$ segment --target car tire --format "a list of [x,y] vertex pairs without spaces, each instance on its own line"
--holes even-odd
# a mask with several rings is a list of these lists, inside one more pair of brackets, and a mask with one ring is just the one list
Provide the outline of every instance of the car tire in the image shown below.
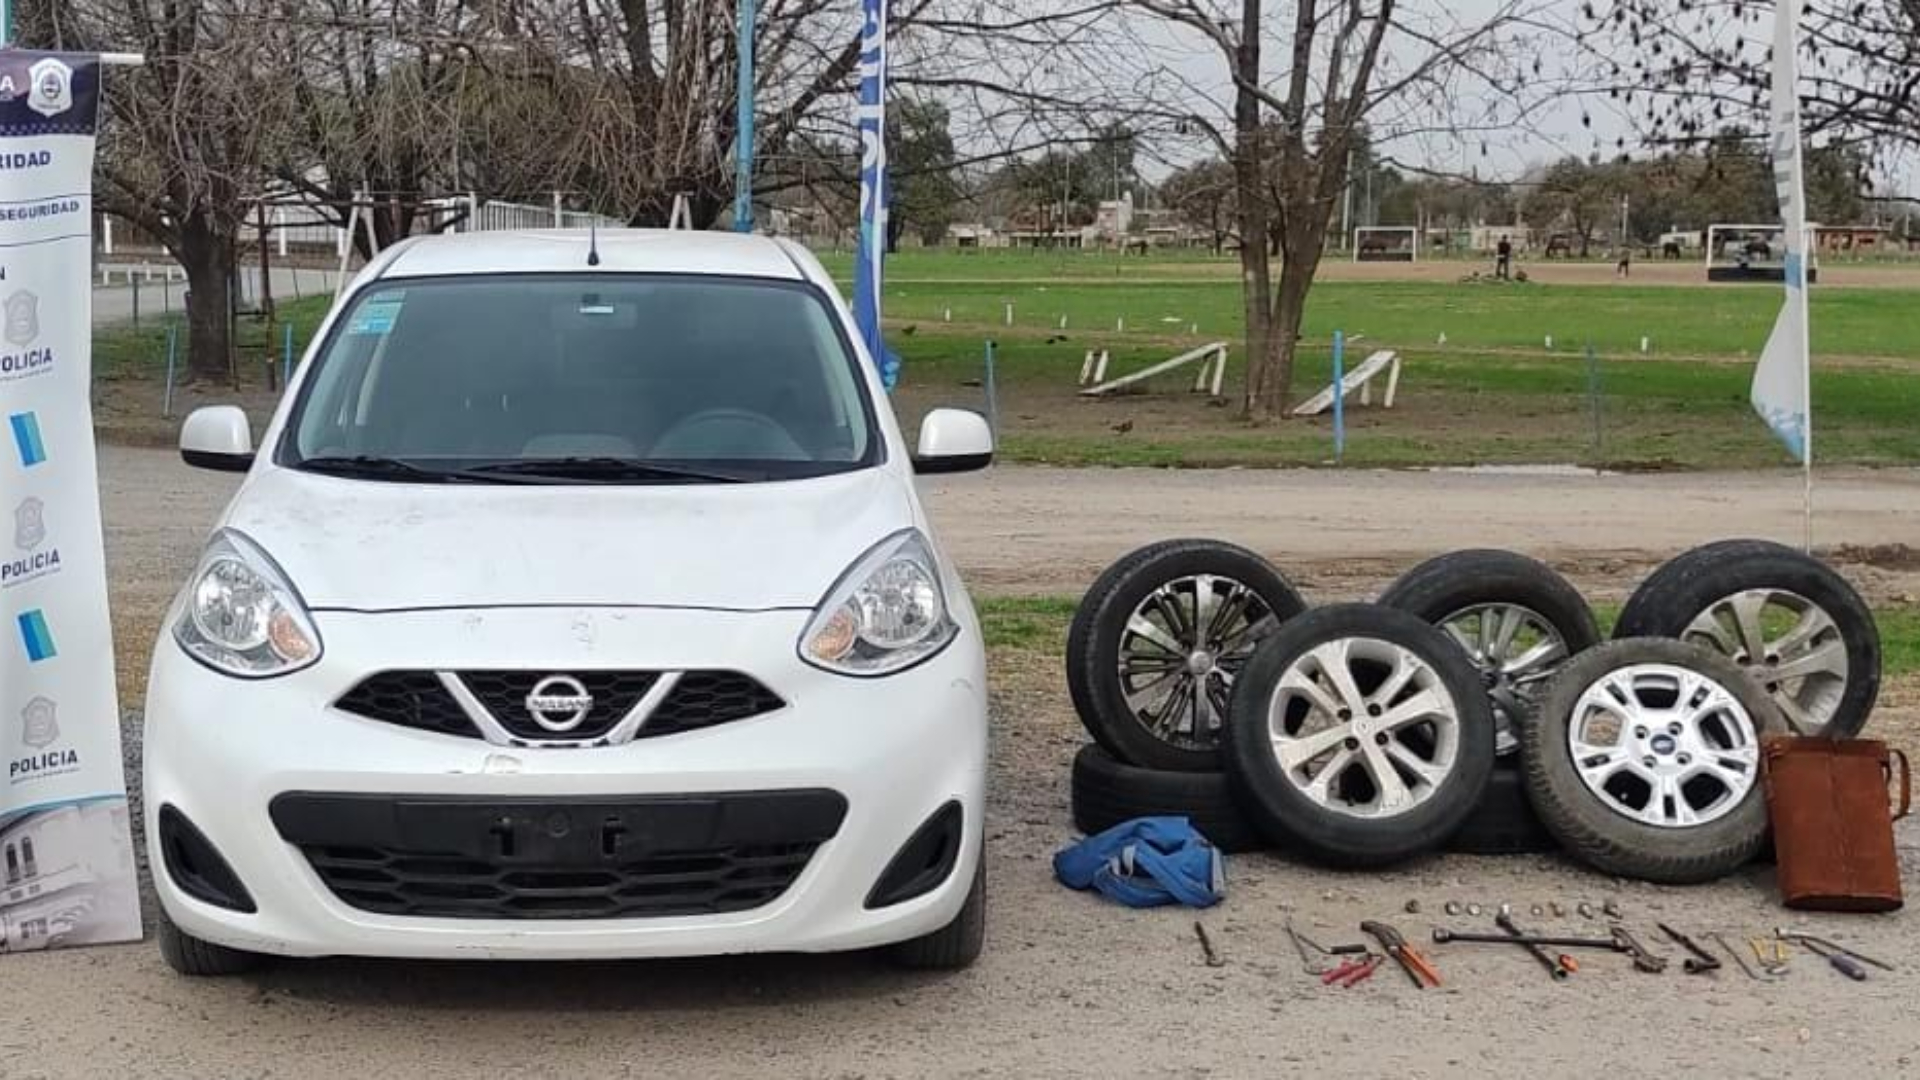
[[[1151,769],[1215,773],[1222,768],[1219,746],[1233,673],[1242,667],[1263,635],[1306,609],[1305,601],[1270,563],[1245,548],[1213,540],[1183,539],[1155,543],[1126,555],[1101,574],[1089,589],[1072,619],[1067,642],[1067,681],[1073,704],[1091,736],[1118,761]],[[1180,633],[1166,634],[1170,609],[1177,615],[1180,597],[1190,594],[1197,608],[1203,581],[1213,597],[1230,597],[1241,614],[1223,627],[1233,643],[1221,663],[1205,672],[1207,718],[1186,714],[1187,732],[1169,740],[1155,733],[1127,698],[1128,686],[1120,672],[1123,653],[1147,664],[1169,661],[1160,679],[1191,679],[1177,667],[1173,653],[1128,629],[1133,615],[1150,603],[1158,609],[1153,625],[1183,648],[1202,651],[1209,641],[1189,641]],[[1152,682],[1134,683],[1134,690],[1150,691]]]
[[1224,773],[1190,772],[1142,768],[1117,761],[1099,745],[1089,743],[1075,755],[1071,772],[1071,807],[1075,827],[1089,836],[1135,818],[1172,815],[1185,817],[1215,848],[1228,853],[1256,850],[1266,846],[1265,838],[1248,822],[1235,801]]
[[[1708,649],[1672,639],[1642,638],[1615,641],[1590,650],[1565,666],[1522,739],[1522,756],[1529,793],[1542,822],[1568,852],[1606,873],[1665,884],[1690,884],[1718,879],[1752,860],[1766,843],[1768,820],[1760,769],[1760,741],[1785,729],[1772,699],[1733,662]],[[1686,766],[1689,746],[1714,754],[1722,770],[1692,794],[1681,784],[1668,799],[1638,769],[1601,756],[1611,749],[1667,769]],[[1680,675],[1696,675],[1708,693],[1723,693],[1722,704],[1688,711],[1703,718],[1709,741],[1660,741],[1675,693],[1685,693]],[[1588,721],[1618,729],[1615,743],[1599,744],[1597,737],[1582,737],[1588,770],[1613,765],[1596,792],[1577,764],[1573,728],[1591,736]],[[1650,701],[1655,721],[1645,725],[1653,740],[1635,736],[1636,718]],[[1590,710],[1580,703],[1590,693],[1605,693],[1604,705]],[[1745,778],[1741,789],[1717,779],[1729,771]],[[1688,816],[1713,815],[1696,824],[1685,824],[1679,812],[1684,802]],[[1694,805],[1717,794],[1706,806]]]
[[[1505,758],[1518,750],[1515,714],[1529,709],[1564,661],[1603,640],[1593,613],[1581,594],[1555,570],[1527,556],[1504,550],[1478,549],[1453,552],[1428,560],[1405,573],[1382,594],[1377,603],[1405,611],[1446,630],[1467,653],[1484,678],[1493,703],[1497,728],[1496,753]],[[1529,661],[1515,670],[1514,660]]]
[[[1739,539],[1717,542],[1687,551],[1657,569],[1632,595],[1620,614],[1614,637],[1675,637],[1708,647],[1748,669],[1779,705],[1788,726],[1800,734],[1856,735],[1867,722],[1878,694],[1881,672],[1881,650],[1877,627],[1867,605],[1845,579],[1819,559],[1768,540]],[[1763,597],[1751,623],[1768,649],[1786,642],[1809,620],[1824,615],[1827,627],[1810,635],[1799,657],[1844,656],[1844,672],[1818,671],[1792,684],[1770,680],[1765,656],[1753,658],[1737,610],[1742,597]],[[1802,621],[1777,638],[1767,639],[1765,617],[1769,609],[1794,615]],[[1794,655],[1776,654],[1785,663],[1792,663]]]
[[[1494,724],[1489,698],[1465,653],[1439,629],[1405,612],[1376,605],[1350,604],[1316,609],[1283,625],[1259,647],[1236,682],[1225,751],[1232,788],[1247,818],[1275,845],[1336,865],[1362,867],[1386,865],[1443,847],[1480,803],[1493,766]],[[1283,768],[1280,757],[1289,742],[1306,755]]]
[[956,971],[966,968],[976,961],[984,949],[986,914],[986,852],[983,844],[970,887],[960,912],[945,926],[928,934],[893,945],[888,956],[897,967],[918,970]]
[[157,917],[156,935],[161,955],[169,967],[178,974],[191,977],[214,977],[238,975],[260,967],[265,959],[262,955],[218,945],[193,937],[177,927],[162,908]]
[[1531,803],[1519,754],[1497,757],[1484,793],[1472,812],[1447,843],[1447,851],[1460,854],[1483,855],[1535,854],[1557,851],[1560,845],[1540,820]]

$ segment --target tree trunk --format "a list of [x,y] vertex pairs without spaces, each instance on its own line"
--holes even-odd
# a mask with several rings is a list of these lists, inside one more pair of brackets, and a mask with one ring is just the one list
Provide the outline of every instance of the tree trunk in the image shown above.
[[220,235],[204,217],[197,215],[179,223],[176,253],[187,276],[188,294],[187,306],[188,334],[187,372],[191,381],[230,381],[232,374],[230,304],[235,255],[232,237]]
[[1279,283],[1273,294],[1272,327],[1264,362],[1260,365],[1258,382],[1249,384],[1248,414],[1261,418],[1276,419],[1284,415],[1290,393],[1296,353],[1304,318],[1305,305],[1319,258],[1317,254],[1289,254],[1283,257]]
[[1270,257],[1264,240],[1268,232],[1269,210],[1265,194],[1264,157],[1259,97],[1250,87],[1259,85],[1261,36],[1261,0],[1243,0],[1241,35],[1235,58],[1239,84],[1235,101],[1233,167],[1240,242],[1238,246],[1241,267],[1245,333],[1246,386],[1242,414],[1253,415],[1255,400],[1254,389],[1267,356],[1271,330],[1270,285]]

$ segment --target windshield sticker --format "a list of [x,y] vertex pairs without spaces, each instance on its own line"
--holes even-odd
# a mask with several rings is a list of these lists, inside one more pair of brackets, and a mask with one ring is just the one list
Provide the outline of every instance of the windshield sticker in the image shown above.
[[385,298],[370,300],[362,305],[352,318],[347,333],[354,335],[384,335],[390,333],[402,307],[404,297],[396,296],[390,299]]

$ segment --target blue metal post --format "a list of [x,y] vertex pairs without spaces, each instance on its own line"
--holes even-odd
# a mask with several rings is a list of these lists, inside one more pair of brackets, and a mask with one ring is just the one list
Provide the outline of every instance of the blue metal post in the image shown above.
[[1336,465],[1342,463],[1345,440],[1344,411],[1344,332],[1336,330],[1333,335],[1332,358],[1333,427],[1334,435],[1334,458]]
[[167,350],[165,383],[163,395],[163,418],[171,418],[171,404],[175,382],[177,351],[177,335],[178,325],[177,321],[169,321],[167,332]]
[[753,218],[752,183],[754,144],[754,45],[756,14],[755,0],[738,0],[737,48],[738,52],[736,174],[736,188],[734,210],[734,226],[736,232],[751,233],[754,225]]
[[995,372],[996,352],[996,343],[990,339],[985,342],[984,372],[983,385],[985,394],[987,417],[990,429],[997,438],[997,389]]
[[293,350],[293,327],[292,322],[284,323],[283,340],[283,386],[290,388]]

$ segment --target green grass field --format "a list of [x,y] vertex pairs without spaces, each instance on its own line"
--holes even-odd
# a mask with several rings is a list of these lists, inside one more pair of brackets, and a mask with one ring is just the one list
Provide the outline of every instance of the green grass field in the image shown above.
[[[1778,288],[1762,286],[1467,284],[1447,270],[1440,281],[1321,281],[1310,298],[1294,391],[1296,401],[1330,381],[1332,331],[1350,335],[1349,364],[1376,348],[1395,348],[1406,361],[1395,410],[1351,408],[1344,463],[1382,466],[1571,463],[1629,468],[1766,467],[1789,463],[1746,404],[1751,367],[1781,301]],[[1239,418],[1241,305],[1236,262],[1191,251],[1124,259],[1100,253],[905,251],[888,264],[889,343],[906,361],[896,405],[909,426],[934,405],[982,406],[983,344],[995,340],[1002,458],[1073,465],[1234,466],[1317,465],[1333,457],[1328,417],[1256,425]],[[1822,285],[1812,293],[1816,448],[1823,463],[1920,463],[1920,290]],[[1096,400],[1078,397],[1076,379],[1086,349],[1106,348],[1117,376],[1214,339],[1232,346],[1225,403],[1185,393],[1178,374],[1134,394]],[[152,321],[96,334],[96,368],[103,383],[157,402],[167,331]],[[257,323],[241,321],[244,382],[258,389],[266,359],[280,350]],[[281,304],[300,349],[324,312],[325,299]],[[850,257],[828,252],[829,269],[850,278]]]

